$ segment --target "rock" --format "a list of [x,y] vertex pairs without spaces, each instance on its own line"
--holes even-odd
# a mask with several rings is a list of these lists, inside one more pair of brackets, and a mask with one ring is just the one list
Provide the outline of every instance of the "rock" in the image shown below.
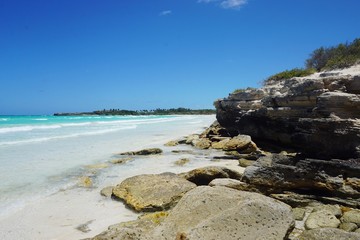
[[224,139],[218,142],[212,142],[211,148],[212,147],[214,149],[224,149],[224,147],[230,140],[230,138],[225,138],[227,139]]
[[352,210],[351,210],[344,213],[341,219],[343,222],[350,223],[354,223],[358,225],[360,228],[360,210],[354,210],[356,209]]
[[140,175],[129,178],[126,179],[113,189],[113,195],[118,198],[124,201],[125,203],[136,211],[150,211],[165,210],[173,207],[182,196],[185,193],[196,186],[196,185],[172,173],[163,173],[158,175],[150,174]]
[[179,202],[169,215],[160,225],[149,232],[149,239],[225,239],[229,240],[236,239],[259,239],[269,235],[274,239],[284,239],[294,226],[294,221],[292,217],[290,207],[282,203],[259,194],[239,191],[223,187],[214,187],[202,186],[189,191]]
[[[279,194],[270,194],[271,197],[278,200],[283,202],[293,207],[293,208],[300,207],[313,206],[320,205],[321,203],[317,201],[317,196],[313,195],[309,195],[299,194],[291,192],[285,192],[287,193]],[[262,191],[263,192],[267,190]]]
[[146,239],[148,232],[157,226],[167,217],[168,213],[166,212],[154,212],[156,213],[151,213],[140,217],[136,220],[117,224],[110,226],[107,230],[96,236],[92,240],[123,240]]
[[179,145],[179,142],[175,140],[174,141],[170,141],[164,144],[164,146],[175,146]]
[[247,135],[239,135],[237,136],[232,138],[224,144],[223,150],[228,151],[233,151],[235,150],[240,151],[247,148],[248,146],[251,142],[251,137]]
[[293,215],[295,220],[300,221],[302,221],[304,219],[305,215],[305,209],[303,208],[293,208],[292,211]]
[[188,163],[189,161],[190,163],[190,159],[186,158],[181,158],[183,159],[178,159],[180,160],[175,161],[175,165],[182,166]]
[[334,215],[330,212],[326,210],[321,210],[319,211],[313,212],[310,214],[305,222],[305,228],[309,230],[319,228],[337,228],[340,224],[340,220],[337,219],[335,215]]
[[[280,193],[283,191],[287,191],[303,189],[308,191],[311,189],[320,194],[329,197],[350,198],[355,200],[360,198],[360,159],[354,160],[330,160],[332,161],[313,159],[302,159],[298,157],[294,158],[279,154],[273,154],[272,156],[260,157],[255,164],[246,168],[243,175],[242,181],[259,188],[265,189],[267,193]],[[356,205],[359,205],[359,200]]]
[[112,192],[114,187],[113,186],[109,186],[104,188],[100,191],[100,193],[101,195],[109,198],[112,196]]
[[190,150],[172,150],[172,153],[183,154],[194,154],[194,151]]
[[239,166],[243,167],[247,167],[252,165],[256,162],[252,160],[242,159],[244,158],[240,159],[239,160]]
[[133,160],[133,158],[129,157],[127,158],[123,158],[110,160],[111,163],[114,164],[123,164],[125,163]]
[[195,183],[197,185],[208,185],[213,179],[220,178],[225,178],[240,179],[242,175],[242,174],[234,170],[225,167],[213,166],[209,166],[211,167],[206,167],[195,169],[189,172],[179,174],[179,176],[184,178],[191,182]]
[[360,228],[357,229],[353,232],[358,233],[360,234]]
[[188,144],[194,145],[194,141],[195,142],[199,140],[199,135],[197,134],[191,134],[193,135],[189,135],[187,138],[185,143]]
[[354,223],[348,223],[344,222],[346,223],[341,223],[339,226],[339,228],[343,230],[348,232],[352,232],[356,230],[359,227]]
[[138,151],[125,152],[120,154],[121,155],[150,155],[161,154],[162,152],[162,150],[158,148],[148,148],[150,149],[145,149]]
[[205,138],[198,140],[193,142],[194,146],[195,147],[201,149],[207,149],[211,147],[211,141],[209,139]]
[[336,75],[321,74],[316,77],[295,78],[269,82],[263,87],[259,89],[249,89],[242,93],[231,94],[226,98],[218,100],[214,103],[217,113],[217,119],[220,125],[230,132],[250,136],[258,142],[267,142],[292,148],[310,158],[329,159],[337,159],[360,158],[360,152],[360,76],[359,69],[349,75],[345,70]]
[[341,218],[342,212],[342,211],[339,205],[320,205],[315,207],[314,207],[313,211],[315,212],[317,211],[321,211],[325,210],[330,212],[334,215],[339,218],[340,216]]
[[247,184],[238,180],[234,179],[226,178],[219,178],[212,180],[209,184],[209,186],[221,186],[230,188],[238,190],[254,192],[258,192],[257,189],[252,188]]
[[78,185],[82,187],[89,188],[93,186],[93,182],[91,178],[87,176],[84,176],[80,177],[78,181]]
[[343,230],[338,229],[334,228],[317,228],[319,229],[308,230],[310,231],[305,231],[301,234],[297,240],[338,240],[342,239],[351,240],[359,240],[360,238],[360,234],[354,233],[350,233]]

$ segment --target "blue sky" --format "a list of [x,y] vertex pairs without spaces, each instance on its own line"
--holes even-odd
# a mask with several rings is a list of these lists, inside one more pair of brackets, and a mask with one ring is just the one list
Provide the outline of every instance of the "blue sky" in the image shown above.
[[0,0],[0,114],[49,114],[56,112],[90,111],[104,108],[137,109],[169,108],[174,107],[211,108],[215,99],[225,97],[236,88],[255,87],[268,76],[283,70],[303,66],[305,60],[313,50],[321,46],[330,46],[360,37],[359,0],[136,0]]

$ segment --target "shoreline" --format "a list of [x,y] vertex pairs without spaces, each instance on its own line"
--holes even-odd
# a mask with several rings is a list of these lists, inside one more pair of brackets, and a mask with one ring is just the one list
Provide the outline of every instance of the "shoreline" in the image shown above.
[[[173,133],[165,138],[163,137],[157,142],[143,144],[142,147],[159,147],[165,151],[162,155],[154,156],[138,157],[133,161],[120,165],[114,165],[108,168],[99,170],[99,174],[94,179],[94,186],[90,188],[76,187],[57,192],[51,195],[31,203],[15,213],[0,220],[0,239],[79,239],[88,237],[92,237],[107,229],[109,225],[137,219],[138,214],[130,210],[121,202],[106,198],[100,195],[100,190],[104,187],[111,185],[118,184],[126,178],[140,174],[169,172],[179,173],[206,166],[233,166],[238,165],[237,161],[229,160],[211,161],[212,157],[218,155],[222,155],[220,151],[212,150],[197,150],[192,147],[183,145],[174,147],[167,147],[162,145],[167,142],[178,138],[180,133]],[[191,162],[183,166],[176,166],[174,162],[182,158],[190,158]],[[195,153],[173,153],[172,150],[190,150]],[[126,174],[119,176],[117,173],[120,168],[126,168]],[[134,170],[134,163],[140,163],[141,167]],[[203,127],[196,132],[203,132]],[[111,159],[108,159],[104,162],[108,163]]]

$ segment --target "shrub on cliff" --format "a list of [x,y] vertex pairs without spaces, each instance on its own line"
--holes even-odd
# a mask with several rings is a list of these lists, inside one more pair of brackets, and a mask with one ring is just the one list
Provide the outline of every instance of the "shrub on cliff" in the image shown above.
[[270,81],[275,81],[285,79],[289,79],[295,77],[302,77],[307,76],[316,72],[317,71],[313,68],[305,69],[299,68],[295,68],[293,69],[284,71],[271,76],[266,79],[265,82],[266,83]]
[[311,53],[310,58],[306,60],[306,68],[314,68],[319,71],[324,70],[329,70],[339,68],[343,68],[351,66],[357,63],[360,59],[360,39],[358,38],[350,43],[340,44],[334,47],[329,47],[327,48],[321,47],[315,50]]

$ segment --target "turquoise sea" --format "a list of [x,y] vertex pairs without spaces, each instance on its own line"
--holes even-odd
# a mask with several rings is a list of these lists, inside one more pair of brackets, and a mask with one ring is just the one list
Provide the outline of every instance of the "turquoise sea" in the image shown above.
[[108,162],[117,153],[127,151],[138,150],[148,147],[160,146],[174,137],[180,137],[209,125],[216,118],[212,116],[53,116],[43,115],[41,116],[0,116],[0,218],[13,213],[32,202],[59,191],[75,186],[78,182],[79,177],[88,174],[89,170],[86,165]]

